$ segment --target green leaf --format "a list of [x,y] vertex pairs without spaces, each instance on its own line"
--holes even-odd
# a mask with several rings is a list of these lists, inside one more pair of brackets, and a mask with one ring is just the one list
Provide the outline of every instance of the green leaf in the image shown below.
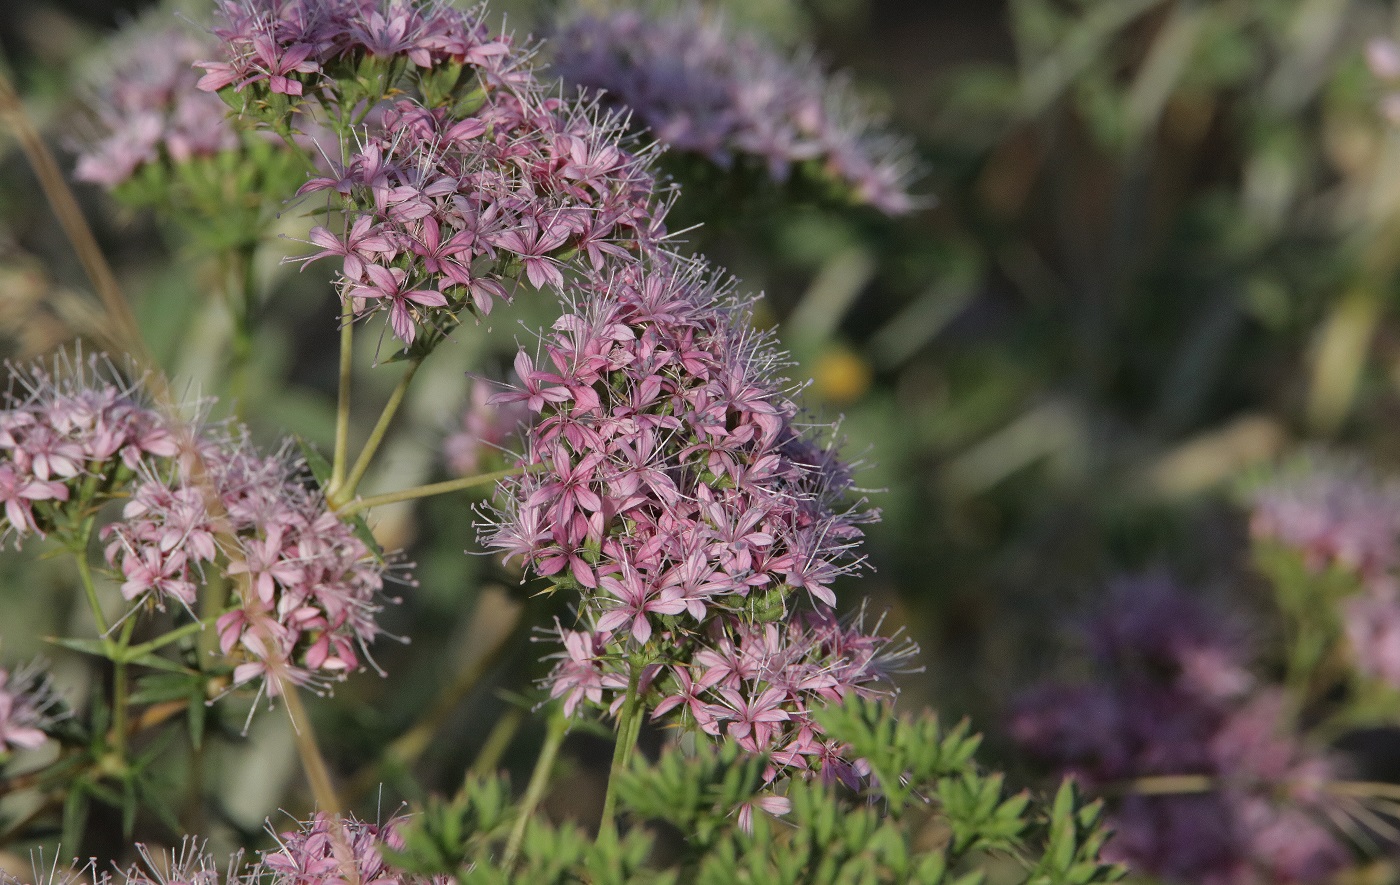
[[79,780],[73,783],[65,797],[62,816],[62,833],[61,842],[72,853],[76,854],[81,850],[82,840],[90,805],[90,798],[85,789],[85,781]]
[[82,653],[96,656],[109,660],[114,660],[117,647],[108,641],[100,640],[59,637],[45,637],[45,642]]

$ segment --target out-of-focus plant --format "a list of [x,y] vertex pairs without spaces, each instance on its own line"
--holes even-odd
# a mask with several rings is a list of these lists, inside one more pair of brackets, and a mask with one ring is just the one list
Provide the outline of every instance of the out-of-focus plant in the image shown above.
[[1400,723],[1400,697],[1396,691],[1397,554],[1400,549],[1400,500],[1392,483],[1357,461],[1315,456],[1256,483],[1250,491],[1254,565],[1265,580],[1281,629],[1267,630],[1247,615],[1247,601],[1236,597],[1230,615],[1214,609],[1162,576],[1119,582],[1105,610],[1091,617],[1084,636],[1095,666],[1089,681],[1050,681],[1023,697],[1013,718],[1012,733],[1034,756],[1111,801],[1107,818],[1114,831],[1103,854],[1144,873],[1179,882],[1327,881],[1390,842],[1396,786],[1356,776],[1378,763],[1357,735]]

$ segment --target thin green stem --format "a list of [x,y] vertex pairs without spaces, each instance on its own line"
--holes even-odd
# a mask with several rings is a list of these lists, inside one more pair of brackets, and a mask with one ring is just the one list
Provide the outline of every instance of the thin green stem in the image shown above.
[[547,728],[546,736],[504,851],[502,866],[507,872],[511,869],[519,852],[527,826],[544,794],[561,745],[567,732],[568,719],[560,707],[555,707],[551,713]]
[[[212,625],[223,612],[229,600],[229,580],[220,570],[210,575],[204,586],[199,600],[200,608],[200,625]],[[208,660],[219,652],[219,640],[217,630],[207,629],[200,633],[197,644],[198,666],[203,671]]]
[[356,488],[371,464],[406,394],[408,388],[422,362],[422,357],[409,360],[407,369],[392,393],[362,450],[351,469],[343,485],[336,486],[329,496],[331,506],[337,509],[345,505],[354,495]]
[[230,268],[229,279],[225,294],[226,303],[234,321],[227,391],[229,399],[233,401],[240,418],[244,413],[246,392],[252,357],[254,336],[253,329],[257,297],[255,269],[256,244],[244,244],[233,250],[229,257]]
[[629,679],[629,684],[622,708],[619,713],[617,737],[607,785],[603,810],[598,835],[600,841],[606,838],[615,840],[618,836],[615,818],[617,795],[617,785],[630,763],[634,747],[640,732],[640,693],[638,689],[640,668],[634,664]]
[[388,493],[352,500],[337,508],[337,513],[343,516],[349,515],[378,506],[465,490],[479,486],[491,484],[507,478],[529,472],[534,468],[513,467],[468,477],[434,483]]
[[113,749],[118,759],[125,761],[127,748],[129,701],[130,690],[127,652],[136,622],[135,617],[127,617],[123,624],[116,646],[116,652],[114,656],[112,740]]
[[107,622],[97,595],[87,554],[87,548],[91,535],[94,519],[90,516],[84,523],[74,540],[72,548],[83,588],[100,636],[107,641],[110,628]]
[[465,780],[483,776],[496,770],[501,758],[511,742],[523,721],[524,715],[521,709],[513,706],[507,709],[497,721],[488,735],[478,755],[467,772]]
[[348,446],[351,404],[351,391],[353,368],[353,326],[354,314],[352,300],[345,299],[342,306],[340,335],[339,372],[334,452],[328,492],[333,495],[337,493],[344,482],[348,457]]
[[213,616],[202,620],[189,623],[170,631],[155,639],[127,648],[124,653],[123,659],[127,661],[134,661],[139,658],[187,636],[207,629],[214,626],[217,616]]
[[332,783],[328,767],[317,743],[308,714],[295,686],[288,685],[283,695],[292,724],[294,740],[318,809],[337,818],[341,815],[340,802]]

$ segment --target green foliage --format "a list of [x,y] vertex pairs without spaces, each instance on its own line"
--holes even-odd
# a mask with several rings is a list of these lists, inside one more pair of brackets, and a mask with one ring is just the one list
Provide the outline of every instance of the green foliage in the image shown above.
[[[816,778],[771,786],[764,782],[767,761],[731,746],[666,749],[654,763],[636,758],[617,784],[618,808],[632,825],[620,839],[605,833],[595,841],[576,823],[552,824],[537,816],[529,822],[514,869],[504,869],[500,858],[515,807],[508,807],[504,780],[472,780],[453,803],[431,802],[407,824],[405,849],[391,859],[417,874],[455,874],[462,883],[534,882],[832,885],[839,883],[977,883],[994,867],[1001,882],[1008,864],[1022,870],[1018,880],[1037,885],[1085,885],[1118,880],[1123,871],[1098,859],[1107,834],[1100,825],[1100,804],[1085,805],[1069,782],[1062,786],[1048,808],[1026,792],[1007,796],[1001,775],[982,772],[972,758],[979,741],[964,722],[945,731],[933,715],[896,716],[886,704],[853,698],[846,705],[821,711],[819,718],[831,737],[850,744],[871,767],[871,785],[857,792]],[[760,810],[764,798],[789,803],[789,811],[776,817]]]

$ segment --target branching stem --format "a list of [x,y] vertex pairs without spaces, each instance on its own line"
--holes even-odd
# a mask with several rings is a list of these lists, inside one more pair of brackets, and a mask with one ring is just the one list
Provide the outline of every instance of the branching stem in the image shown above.
[[416,373],[422,362],[422,357],[409,360],[407,369],[392,393],[363,448],[342,485],[334,486],[329,496],[331,507],[338,509],[350,501],[378,451]]
[[398,491],[352,500],[337,508],[337,513],[343,516],[349,515],[378,506],[460,491],[484,485],[493,484],[500,480],[531,471],[533,468],[513,467],[483,474],[414,487]]

